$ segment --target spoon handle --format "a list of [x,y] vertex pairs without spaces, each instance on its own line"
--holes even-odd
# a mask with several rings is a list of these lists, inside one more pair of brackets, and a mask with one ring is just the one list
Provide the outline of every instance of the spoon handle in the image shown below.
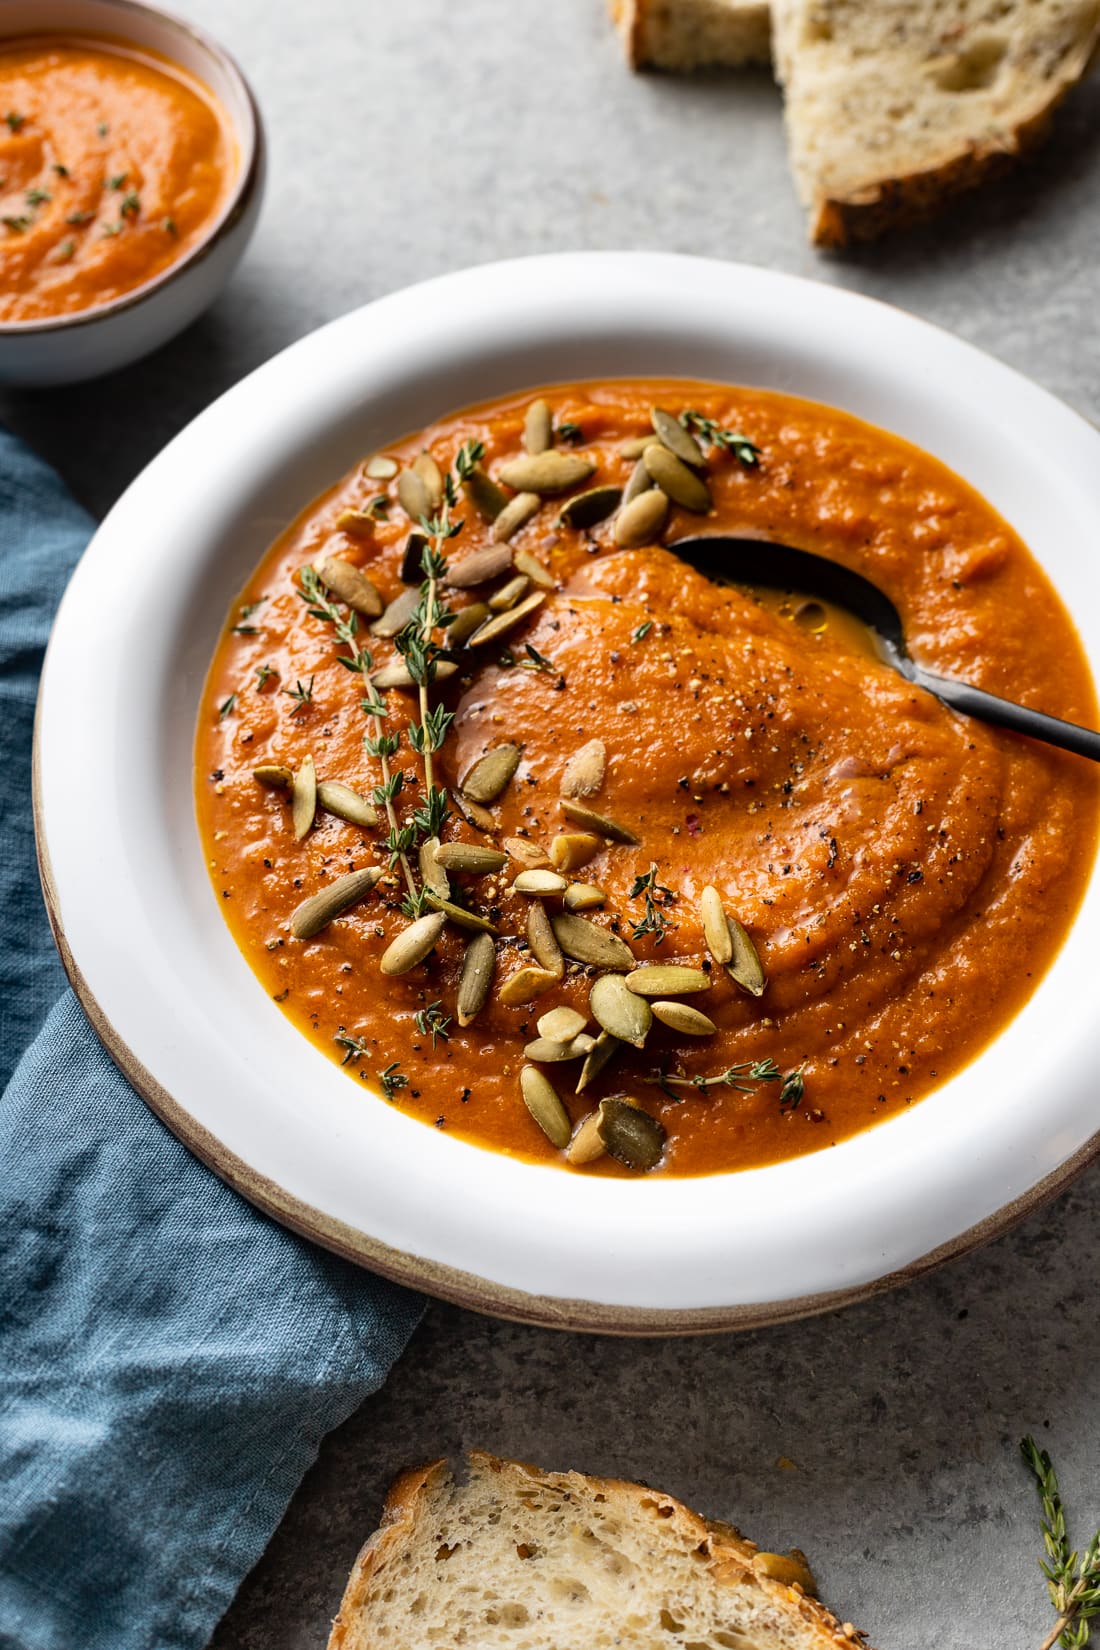
[[951,708],[990,723],[1007,728],[1100,762],[1100,733],[999,697],[964,682],[939,676],[916,666],[914,679]]

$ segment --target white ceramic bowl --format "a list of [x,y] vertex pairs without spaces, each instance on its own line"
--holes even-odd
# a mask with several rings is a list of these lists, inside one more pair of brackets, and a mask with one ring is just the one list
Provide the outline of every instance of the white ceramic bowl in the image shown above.
[[970,1067],[910,1111],[820,1154],[759,1170],[698,1180],[588,1178],[486,1152],[412,1120],[366,1093],[296,1031],[255,980],[227,930],[204,868],[192,797],[192,742],[202,683],[228,605],[278,530],[362,454],[463,404],[555,380],[636,374],[693,376],[767,386],[834,404],[899,433],[956,467],[1022,533],[1076,615],[1095,670],[1100,660],[1100,435],[1048,394],[948,334],[860,296],[751,268],[663,255],[577,254],[492,265],[442,278],[380,300],[311,335],[261,368],[201,415],[140,476],[101,526],[61,605],[44,673],[38,728],[39,831],[47,891],[71,978],[115,1057],[160,1115],[218,1172],[279,1219],[382,1272],[486,1310],[575,1327],[666,1333],[763,1322],[820,1309],[878,1289],[990,1234],[1063,1181],[1097,1149],[1099,874],[1058,959],[1023,1011]]
[[228,114],[238,143],[238,170],[232,191],[202,240],[176,263],[143,286],[108,303],[54,319],[0,324],[0,385],[47,386],[81,381],[122,367],[157,348],[188,325],[216,299],[237,264],[254,230],[262,201],[265,167],[265,145],[259,108],[238,66],[227,52],[201,30],[154,7],[131,0],[0,0],[0,46],[24,35],[98,35],[154,51],[176,63],[207,86]]

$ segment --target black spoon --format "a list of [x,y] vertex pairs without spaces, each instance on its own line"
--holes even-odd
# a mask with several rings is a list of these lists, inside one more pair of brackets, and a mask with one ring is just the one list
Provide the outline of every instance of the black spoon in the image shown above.
[[954,710],[1068,750],[1100,762],[1100,733],[999,697],[967,683],[937,675],[913,660],[908,653],[900,614],[886,595],[868,579],[825,557],[768,540],[714,534],[694,536],[671,543],[668,548],[718,582],[775,588],[821,598],[849,611],[876,635],[882,660],[908,680],[926,689]]

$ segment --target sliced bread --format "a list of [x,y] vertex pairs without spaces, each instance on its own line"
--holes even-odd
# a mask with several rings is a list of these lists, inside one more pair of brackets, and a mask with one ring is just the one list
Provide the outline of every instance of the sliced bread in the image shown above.
[[767,0],[611,0],[611,12],[618,25],[630,67],[682,72],[711,68],[737,68],[750,64],[768,64],[770,57],[770,15]]
[[791,160],[799,192],[809,212],[811,239],[823,247],[872,238],[894,225],[928,214],[947,198],[981,183],[1041,139],[1054,108],[1085,71],[1100,35],[1100,0],[773,0],[773,57],[784,90]]
[[863,1642],[850,1623],[843,1626],[811,1595],[813,1583],[801,1554],[763,1554],[728,1525],[706,1521],[672,1498],[632,1483],[540,1469],[472,1452],[457,1479],[442,1461],[406,1474],[390,1490],[381,1527],[362,1550],[351,1575],[328,1645],[333,1650],[410,1650],[467,1645],[470,1650],[732,1650],[851,1650]]

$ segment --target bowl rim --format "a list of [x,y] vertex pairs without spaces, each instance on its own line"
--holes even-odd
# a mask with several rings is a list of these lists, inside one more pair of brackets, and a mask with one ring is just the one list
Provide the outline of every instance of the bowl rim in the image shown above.
[[[224,110],[240,145],[242,163],[233,186],[219,214],[192,248],[158,275],[118,297],[61,316],[0,323],[0,340],[46,335],[88,327],[135,308],[154,297],[211,255],[233,231],[246,213],[262,177],[266,155],[266,136],[259,103],[237,59],[208,31],[164,7],[141,0],[97,0],[123,14],[139,14],[150,17],[189,38],[203,53],[215,60],[240,92],[245,119],[243,127],[210,87],[206,88]],[[5,33],[2,26],[3,13],[0,9],[0,49],[22,38],[35,39],[57,34],[71,35],[74,30],[51,30],[48,26]],[[118,37],[121,45],[128,42],[124,32]]]
[[[191,1073],[196,1054],[188,1038],[198,1009],[174,996],[172,1032],[176,1047],[175,1094],[184,1093],[178,1078],[185,1069],[192,1090],[185,1105],[165,1085],[163,1070],[154,1070],[162,1056],[118,982],[90,943],[97,909],[89,875],[100,866],[88,858],[82,832],[78,855],[57,806],[62,752],[91,747],[78,726],[71,736],[73,672],[83,656],[72,648],[84,620],[75,617],[79,605],[70,590],[62,603],[43,673],[36,744],[36,824],[47,899],[64,961],[76,990],[113,1058],[170,1128],[221,1176],[276,1218],[331,1249],[411,1286],[499,1315],[568,1328],[634,1334],[689,1333],[755,1326],[834,1308],[905,1281],[999,1233],[1065,1185],[1100,1151],[1091,1098],[1082,1116],[1082,1088],[1077,1075],[1070,1112],[1065,1096],[1042,1117],[1044,1133],[1036,1147],[1034,1105],[1012,1119],[1030,1154],[1012,1159],[999,1135],[983,1142],[980,1164],[965,1152],[944,1166],[943,1182],[928,1183],[929,1143],[941,1150],[940,1130],[954,1145],[969,1146],[973,1123],[952,1113],[946,1097],[958,1077],[904,1115],[845,1141],[839,1149],[852,1166],[841,1187],[823,1186],[820,1166],[840,1159],[817,1152],[771,1169],[672,1182],[655,1189],[644,1210],[647,1221],[659,1214],[682,1225],[662,1226],[661,1239],[670,1257],[658,1282],[613,1293],[627,1265],[637,1265],[633,1242],[628,1249],[617,1220],[641,1220],[635,1183],[602,1182],[610,1208],[595,1207],[585,1193],[572,1201],[592,1223],[585,1227],[583,1255],[574,1241],[567,1266],[552,1271],[525,1227],[517,1236],[514,1256],[482,1250],[471,1270],[467,1226],[483,1241],[487,1220],[476,1208],[463,1209],[464,1226],[456,1227],[451,1209],[418,1206],[411,1226],[394,1226],[375,1165],[367,1165],[373,1178],[355,1207],[356,1226],[341,1218],[339,1200],[326,1185],[322,1198],[299,1195],[310,1174],[284,1173],[266,1149],[237,1151],[243,1134],[201,1092],[201,1074]],[[832,403],[901,433],[952,461],[941,449],[972,423],[973,402],[985,399],[997,410],[993,433],[972,436],[984,464],[995,465],[1011,497],[1033,495],[1017,477],[1021,435],[1012,435],[1013,419],[1040,430],[1040,458],[1049,477],[1039,491],[1045,520],[1059,485],[1066,496],[1060,513],[1071,518],[1083,505],[1085,521],[1100,522],[1100,472],[1095,464],[1098,435],[1080,416],[1017,373],[945,331],[887,305],[829,285],[720,261],[638,252],[542,255],[455,272],[387,296],[312,333],[238,384],[189,426],[143,473],[107,518],[74,581],[86,598],[91,588],[103,602],[114,594],[102,588],[104,578],[118,586],[127,577],[128,540],[144,542],[144,511],[177,471],[191,473],[205,442],[214,472],[203,477],[207,492],[218,497],[214,513],[191,524],[196,568],[212,566],[214,550],[224,548],[213,531],[240,541],[246,527],[239,500],[247,498],[262,519],[248,524],[248,532],[266,534],[249,553],[240,584],[275,530],[265,525],[288,489],[307,485],[299,509],[315,494],[316,449],[322,449],[328,478],[343,466],[332,444],[362,448],[364,419],[371,439],[390,440],[404,412],[393,387],[416,373],[415,340],[423,353],[452,338],[446,376],[435,361],[426,377],[436,398],[459,385],[450,405],[484,398],[465,388],[488,346],[472,327],[480,319],[497,329],[492,371],[506,374],[513,391],[535,381],[522,366],[531,347],[555,360],[566,337],[572,350],[603,347],[601,327],[622,334],[611,350],[645,358],[619,370],[598,367],[589,376],[659,376],[674,369],[651,365],[655,336],[665,349],[699,353],[703,327],[723,326],[719,349],[707,333],[707,346],[717,357],[753,360],[752,349],[768,363],[764,377],[750,367],[712,373],[719,381],[762,384],[814,397],[813,379],[839,370],[845,387],[831,395]],[[727,1189],[739,1181],[748,1211],[765,1195],[774,1203],[804,1188],[807,1169],[791,1173],[792,1165],[817,1165],[815,1199],[834,1222],[830,1251],[824,1258],[796,1250],[798,1275],[811,1289],[791,1287],[793,1238],[776,1261],[770,1248],[767,1263],[747,1291],[741,1281],[713,1283],[714,1266],[703,1283],[680,1291],[675,1268],[698,1241],[693,1189],[704,1189],[698,1203],[713,1212],[716,1193],[708,1198],[706,1188]],[[267,1041],[283,1060],[294,1046],[330,1072],[340,1090],[335,1109],[329,1104],[337,1090],[310,1067],[311,1128],[324,1098],[324,1120],[337,1139],[353,1140],[354,1119],[367,1115],[353,1085],[272,1006],[255,999],[256,1042]],[[448,1177],[473,1155],[498,1165],[482,1179],[494,1198],[507,1188],[492,1216],[497,1217],[519,1185],[533,1208],[545,1205],[548,1178],[557,1192],[580,1178],[525,1165],[522,1176],[503,1157],[443,1136],[408,1118],[408,1129],[428,1138],[429,1168],[417,1167],[422,1191],[448,1151]],[[916,1205],[904,1236],[873,1223],[896,1219],[891,1197],[898,1177],[913,1178],[913,1145],[925,1203],[939,1199],[933,1216]],[[1032,1065],[1016,1075],[1023,1029],[1010,1041],[1005,1034],[1028,1014],[1030,1003],[990,1045],[1006,1044],[1000,1064],[989,1068],[987,1052],[960,1074],[965,1082],[983,1060],[983,1077],[998,1079],[1007,1067],[1017,1087],[1035,1074]],[[887,1149],[867,1151],[865,1142],[890,1139],[898,1175],[865,1205],[852,1195],[869,1189],[868,1163],[880,1160]],[[1081,954],[1100,912],[1100,867],[1094,866],[1086,925],[1078,914],[1063,952],[1078,929],[1076,952],[1065,963],[1080,977]],[[1068,584],[1100,595],[1100,572],[1076,557],[1071,577],[1055,568],[1037,548],[1038,559],[1064,596]],[[254,979],[222,922],[203,872],[203,888],[212,918],[203,940],[233,951],[234,967],[256,990]],[[218,1057],[218,1079],[227,1087],[246,1066],[246,1055],[228,1035],[210,1054]],[[908,428],[911,403],[934,408],[939,436],[921,441]],[[696,300],[690,324],[678,316],[664,332],[669,282]],[[1100,674],[1100,619],[1081,615],[1082,638],[1095,674]],[[392,1150],[395,1113],[384,1107],[371,1113],[366,1127],[379,1131],[382,1153]],[[145,706],[137,743],[162,733],[163,705]],[[894,419],[875,415],[858,403],[885,383]],[[264,1126],[275,1132],[292,1117],[287,1106],[268,1109],[274,1095],[264,1091]],[[1052,1064],[1052,1082],[1069,1071],[1079,1051],[1069,1037]],[[958,378],[954,409],[940,397],[940,374],[948,366]],[[280,392],[297,386],[293,418],[278,409]],[[105,822],[98,847],[120,859],[121,851]],[[985,492],[991,491],[969,468],[976,458],[954,464],[964,477]],[[552,1283],[515,1288],[516,1276],[525,1269]],[[732,1210],[721,1236],[744,1228],[744,1210]],[[205,630],[189,644],[201,653],[203,680],[209,652]],[[1061,966],[1057,960],[1030,1001],[1045,993],[1048,1020],[1051,975]],[[559,1277],[592,1282],[591,1295],[575,1287],[553,1287]],[[1075,1031],[1093,1047],[1098,1032],[1091,1019]],[[905,345],[909,360],[902,368],[884,346]],[[149,818],[159,821],[179,811],[178,796]],[[186,713],[192,730],[198,688],[186,695]],[[299,475],[283,476],[291,454],[302,455]],[[543,335],[529,347],[528,330],[536,313]],[[238,584],[219,595],[218,624]],[[594,1251],[604,1269],[597,1279],[586,1269]],[[579,325],[577,296],[592,311]],[[1028,537],[994,493],[992,502]],[[783,380],[793,361],[803,381]],[[130,915],[142,922],[140,901],[133,899]],[[863,380],[849,362],[851,353],[863,364]],[[186,823],[197,841],[192,801]],[[682,371],[694,377],[708,375],[686,363]],[[777,317],[788,330],[776,343]],[[1047,542],[1060,525],[1055,511]],[[177,538],[176,547],[183,554],[190,540]],[[184,976],[179,973],[163,986],[178,986]],[[457,1229],[464,1240],[444,1246]],[[215,971],[221,959],[203,959]],[[143,1058],[141,1050],[156,1052],[156,1059]],[[170,560],[171,540],[161,547]],[[858,342],[849,351],[852,327]],[[389,420],[385,435],[375,426]],[[702,1293],[719,1287],[731,1293]],[[542,1267],[528,1266],[533,1254]],[[422,385],[407,394],[426,394]],[[287,1031],[281,1040],[274,1023]],[[237,488],[241,497],[223,497]]]

